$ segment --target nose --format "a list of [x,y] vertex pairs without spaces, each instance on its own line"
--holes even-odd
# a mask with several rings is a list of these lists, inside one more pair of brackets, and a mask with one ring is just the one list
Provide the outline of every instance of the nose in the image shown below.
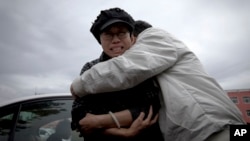
[[120,39],[117,34],[114,34],[112,38],[112,41],[115,42],[120,41]]

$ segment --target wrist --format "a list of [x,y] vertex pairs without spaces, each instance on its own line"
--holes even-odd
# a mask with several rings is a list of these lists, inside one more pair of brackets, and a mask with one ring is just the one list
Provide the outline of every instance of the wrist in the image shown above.
[[122,133],[122,137],[123,136],[127,138],[130,138],[135,136],[136,135],[135,132],[133,132],[130,128],[126,128],[126,130]]
[[112,119],[116,125],[119,130],[120,128],[120,124],[116,116],[110,111],[109,112],[109,113]]
[[116,125],[113,120],[111,116],[109,115],[111,114],[104,114],[100,115],[96,115],[98,116],[97,119],[98,117],[97,121],[98,119],[98,124],[99,128],[115,128],[116,126]]

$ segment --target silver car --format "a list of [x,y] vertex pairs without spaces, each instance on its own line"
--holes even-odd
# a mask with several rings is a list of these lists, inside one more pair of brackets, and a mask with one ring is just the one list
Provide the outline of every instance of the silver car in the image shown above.
[[58,139],[62,141],[82,141],[83,137],[79,137],[79,133],[71,130],[71,109],[73,100],[71,95],[68,93],[61,93],[59,94],[47,94],[37,95],[26,97],[21,98],[3,103],[0,103],[0,141],[54,141]]

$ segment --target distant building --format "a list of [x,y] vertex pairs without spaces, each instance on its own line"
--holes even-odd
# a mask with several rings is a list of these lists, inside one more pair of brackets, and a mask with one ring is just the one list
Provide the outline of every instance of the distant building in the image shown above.
[[240,110],[242,113],[243,117],[247,123],[250,123],[250,89],[239,89],[237,90],[226,90],[227,93],[231,99],[236,105]]

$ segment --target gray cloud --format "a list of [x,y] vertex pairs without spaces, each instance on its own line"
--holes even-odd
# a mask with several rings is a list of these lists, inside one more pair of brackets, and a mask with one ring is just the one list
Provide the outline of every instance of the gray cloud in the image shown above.
[[69,86],[71,82],[79,72],[83,64],[99,56],[101,49],[99,45],[90,33],[89,29],[100,10],[118,6],[126,10],[136,19],[141,19],[146,20],[155,26],[165,29],[177,37],[190,47],[189,48],[195,52],[202,62],[208,73],[212,75],[225,89],[241,89],[250,87],[249,79],[250,73],[249,55],[250,49],[249,45],[250,27],[250,17],[249,13],[250,5],[248,1],[244,0],[240,2],[232,0],[208,1],[203,1],[193,0],[189,1],[163,0],[157,0],[153,2],[138,1],[128,0],[123,3],[114,0],[110,1],[101,2],[97,0],[87,1],[77,0],[73,1],[61,0],[25,0],[21,1],[15,0],[10,1],[4,0],[0,2],[0,83],[0,100],[27,95],[31,95],[35,93],[69,92]]

